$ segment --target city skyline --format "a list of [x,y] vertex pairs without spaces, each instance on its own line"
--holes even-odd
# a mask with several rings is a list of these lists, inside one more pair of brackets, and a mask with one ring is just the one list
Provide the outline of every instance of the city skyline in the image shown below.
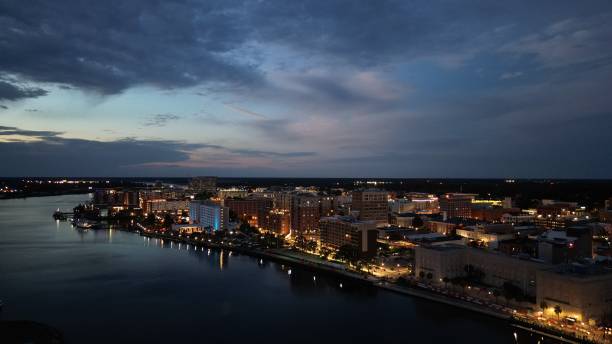
[[85,3],[64,0],[60,3],[3,1],[0,5],[0,155],[3,162],[0,176],[152,176],[303,177],[610,178],[612,147],[610,140],[612,99],[607,95],[612,85],[612,3],[605,1],[578,3],[573,1],[436,3],[392,1],[359,2],[213,1],[202,3],[188,0],[156,3],[144,1]]

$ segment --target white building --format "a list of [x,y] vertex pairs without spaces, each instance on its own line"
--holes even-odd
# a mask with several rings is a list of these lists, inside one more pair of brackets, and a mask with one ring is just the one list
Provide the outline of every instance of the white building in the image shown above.
[[229,208],[211,202],[201,201],[194,201],[190,203],[189,214],[190,224],[198,225],[205,229],[212,231],[224,230],[228,228]]

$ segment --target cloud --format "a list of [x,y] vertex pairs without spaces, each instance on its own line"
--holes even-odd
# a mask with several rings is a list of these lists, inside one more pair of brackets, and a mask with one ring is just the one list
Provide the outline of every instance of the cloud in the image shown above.
[[272,161],[278,166],[283,166],[291,160],[314,156],[317,153],[300,151],[292,152],[281,152],[251,149],[233,148],[214,144],[196,143],[168,140],[145,140],[130,138],[108,141],[101,141],[61,137],[62,132],[29,130],[6,126],[0,126],[0,156],[12,164],[3,164],[0,168],[0,176],[19,176],[30,175],[51,176],[74,175],[77,170],[79,175],[96,176],[159,176],[169,172],[187,174],[210,170],[231,172],[240,167],[246,171],[254,165],[248,161],[261,161],[262,169]]
[[511,42],[505,44],[499,48],[500,52],[534,57],[542,65],[546,67],[558,67],[602,61],[612,62],[612,47],[610,43],[612,39],[612,28],[609,24],[612,19],[612,13],[606,13],[584,18],[569,18],[551,24],[539,32],[529,34]]
[[[0,79],[0,101],[14,101],[23,99],[28,98],[33,98],[40,97],[45,95],[49,92],[41,88],[33,87],[29,87],[16,84]],[[1,64],[0,66],[0,72],[1,70]]]
[[525,74],[522,72],[518,71],[516,72],[507,72],[500,75],[500,80],[507,80],[517,78],[522,76]]
[[224,104],[226,107],[238,113],[259,119],[267,119],[267,117],[266,116],[250,110],[244,109],[233,104]]
[[181,119],[181,117],[173,114],[154,114],[156,115],[151,115],[147,118],[143,124],[144,126],[149,127],[163,127],[167,125],[169,121],[176,121]]
[[100,2],[86,3],[68,0],[60,3],[51,3],[44,1],[32,1],[25,4],[11,1],[0,4],[0,71],[34,82],[53,83],[104,94],[117,94],[133,86],[148,85],[165,89],[191,86],[206,82],[249,84],[259,77],[252,67],[228,54],[243,44],[248,30],[240,25],[239,7],[224,5],[225,1],[211,1],[204,3],[189,0],[154,2],[135,0],[129,3]]
[[[265,84],[266,65],[271,63],[286,64],[291,68],[300,65],[352,66],[356,68],[369,68],[425,58],[445,64],[459,65],[475,56],[474,32],[503,32],[499,27],[512,26],[511,20],[539,21],[540,16],[528,16],[550,5],[528,3],[532,11],[524,11],[524,6],[486,1],[463,3],[446,2],[442,5],[423,0],[409,2],[398,0],[381,0],[356,4],[346,0],[301,2],[278,0],[257,1],[191,0],[157,1],[133,0],[128,3],[112,1],[85,2],[74,0],[55,2],[33,0],[26,3],[14,1],[3,2],[0,7],[0,72],[38,83],[51,83],[64,87],[115,95],[135,86],[150,86],[162,89],[172,89],[207,84],[218,90],[240,90],[250,92]],[[295,58],[284,62],[282,54],[274,55],[274,46]],[[554,2],[555,8],[571,10],[571,4]],[[312,78],[311,83],[322,81]]]
[[0,136],[11,136],[15,135],[28,137],[35,138],[54,138],[64,133],[55,131],[44,131],[26,130],[15,127],[7,126],[0,126]]

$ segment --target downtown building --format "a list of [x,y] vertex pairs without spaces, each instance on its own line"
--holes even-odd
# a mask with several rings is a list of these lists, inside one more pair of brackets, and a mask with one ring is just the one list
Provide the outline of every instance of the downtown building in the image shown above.
[[223,203],[231,212],[235,214],[237,218],[244,222],[245,222],[254,227],[261,227],[259,220],[260,214],[264,214],[272,209],[273,205],[273,200],[270,198],[262,198],[252,197],[250,198],[229,198],[224,200]]
[[300,193],[292,195],[290,212],[291,214],[291,229],[294,234],[298,236],[313,236],[317,233],[320,216],[320,212],[319,197],[310,193]]
[[388,197],[388,192],[384,190],[374,189],[360,189],[352,191],[352,203],[351,210],[358,212],[358,219],[362,221],[374,221],[377,226],[386,226],[388,223],[388,210],[389,206]]
[[156,199],[151,199],[149,200],[143,201],[143,212],[148,213],[169,212],[178,214],[187,213],[190,207],[190,200],[178,200]]
[[601,320],[608,316],[612,307],[612,271],[608,268],[593,264],[581,264],[575,263],[556,266],[553,268],[537,271],[537,292],[536,305],[548,305],[543,311],[544,316],[557,317],[554,310],[557,305],[561,310],[561,316],[583,322],[587,322],[591,325],[595,325]]
[[265,231],[281,235],[286,235],[290,233],[291,216],[289,210],[277,209],[268,209],[270,208],[260,211],[259,220],[259,228]]
[[319,224],[320,232],[320,238],[321,246],[330,248],[336,250],[345,245],[349,245],[358,249],[361,255],[370,256],[376,254],[378,231],[375,221],[361,221],[349,216],[334,216],[332,217],[325,217],[321,219]]
[[440,245],[423,245],[415,247],[415,276],[423,275],[431,277],[430,282],[437,284],[444,284],[445,278],[449,279],[465,276],[465,270],[468,265],[484,273],[483,283],[492,287],[501,288],[507,282],[519,288],[528,296],[536,296],[536,281],[537,271],[552,266],[537,260],[523,259],[490,250],[471,248],[464,245],[448,244]]
[[439,202],[440,212],[447,218],[471,218],[472,201],[476,198],[476,194],[453,193],[448,193],[439,198]]
[[216,231],[228,229],[229,215],[229,208],[209,201],[191,201],[189,209],[189,224],[201,226],[203,230],[211,232]]

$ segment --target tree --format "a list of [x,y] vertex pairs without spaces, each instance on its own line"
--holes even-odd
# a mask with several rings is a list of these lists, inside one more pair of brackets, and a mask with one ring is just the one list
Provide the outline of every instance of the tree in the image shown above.
[[501,297],[501,293],[500,290],[496,289],[493,292],[493,294],[496,299],[496,303],[498,303],[498,299],[500,295]]
[[316,241],[312,240],[306,243],[306,250],[309,251],[314,252],[318,246]]
[[156,218],[154,214],[152,213],[148,213],[144,221],[146,225],[154,225],[156,221]]
[[542,312],[546,312],[544,311],[549,307],[547,303],[545,302],[547,301],[541,301],[539,307],[540,305],[540,307],[542,310]]
[[412,226],[415,228],[421,228],[424,224],[423,220],[418,216],[416,216],[412,221]]
[[232,210],[230,208],[229,213],[229,220],[232,221],[236,221],[238,218],[237,214]]
[[443,277],[442,280],[444,282],[445,286],[446,289],[447,287],[447,286],[450,280],[448,277]]
[[336,255],[339,259],[345,260],[349,262],[350,263],[354,263],[358,260],[359,256],[358,248],[352,245],[348,244],[344,245],[342,245],[339,249]]
[[559,317],[562,312],[562,307],[561,309],[560,305],[556,305],[554,308],[554,311],[558,318],[559,318]]
[[320,251],[321,257],[325,260],[327,260],[332,252],[331,251],[330,249],[325,247],[321,247]]
[[167,213],[166,213],[163,220],[164,226],[165,228],[169,229],[171,228],[173,223],[174,223],[174,220],[171,214]]

